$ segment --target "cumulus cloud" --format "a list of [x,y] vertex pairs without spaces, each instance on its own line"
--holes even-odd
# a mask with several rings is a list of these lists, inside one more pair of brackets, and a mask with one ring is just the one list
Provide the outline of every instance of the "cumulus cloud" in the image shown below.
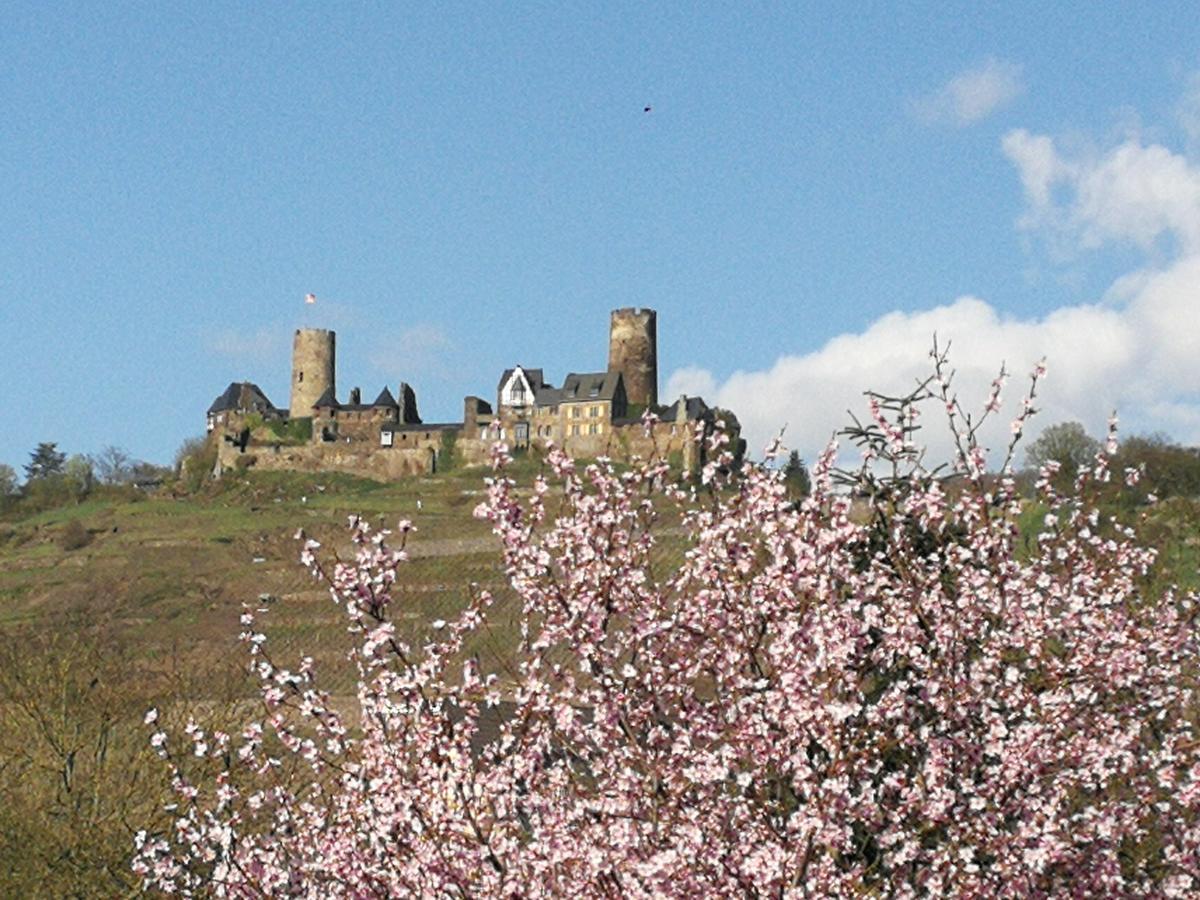
[[[1027,202],[1020,226],[1072,239],[1080,250],[1110,243],[1129,243],[1146,248],[1165,237],[1174,251],[1168,259],[1123,276],[1097,301],[1063,308],[1037,319],[1006,315],[981,298],[965,296],[929,309],[887,314],[860,332],[837,336],[813,352],[783,356],[767,369],[736,372],[722,381],[704,369],[683,369],[670,377],[666,396],[710,390],[709,401],[737,411],[753,451],[762,447],[786,425],[785,442],[811,458],[848,419],[846,411],[864,409],[863,388],[899,394],[930,373],[928,355],[934,334],[943,342],[950,340],[960,396],[968,406],[980,407],[1002,360],[1016,376],[1007,393],[1019,392],[1023,375],[1045,356],[1051,372],[1038,402],[1040,427],[1065,419],[1079,419],[1095,433],[1102,433],[1107,415],[1115,408],[1137,429],[1160,429],[1187,443],[1200,443],[1200,330],[1194,325],[1200,284],[1200,170],[1163,148],[1130,141],[1090,158],[1065,157],[1052,139],[1016,130],[1003,139],[1003,149],[1018,171]],[[1011,409],[984,438],[996,449],[1006,444]],[[945,457],[950,447],[935,437],[942,430],[932,421],[928,430],[935,451]]]
[[1023,90],[1022,70],[1019,65],[990,57],[976,67],[960,73],[935,92],[915,101],[914,109],[919,118],[932,124],[970,125],[982,120],[1014,100]]
[[1002,143],[1003,151],[1018,169],[1029,205],[1019,224],[1026,229],[1045,230],[1059,238],[1091,250],[1111,241],[1129,243],[1148,249],[1166,235],[1176,240],[1184,252],[1200,251],[1200,171],[1190,165],[1185,158],[1158,144],[1143,145],[1138,139],[1129,139],[1104,153],[1082,158],[1065,158],[1052,139],[1019,129],[1006,135]]
[[715,395],[718,388],[715,378],[708,370],[698,367],[686,367],[674,371],[668,379],[666,393],[663,398],[668,404],[681,395],[706,397]]

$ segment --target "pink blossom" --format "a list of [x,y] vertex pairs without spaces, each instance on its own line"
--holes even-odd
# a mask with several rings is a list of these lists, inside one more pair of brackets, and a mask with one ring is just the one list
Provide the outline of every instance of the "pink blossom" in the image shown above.
[[[245,631],[268,716],[211,741],[223,748],[218,777],[191,777],[156,732],[177,797],[168,830],[137,834],[134,866],[149,891],[231,897],[921,897],[1196,896],[1200,890],[1200,745],[1195,723],[1196,596],[1147,591],[1155,553],[1088,505],[1086,489],[1109,475],[1106,451],[1063,496],[1053,492],[1051,467],[1039,474],[1046,529],[1028,546],[1013,525],[1024,508],[1010,477],[993,478],[940,369],[928,398],[946,408],[958,451],[958,476],[947,486],[894,446],[908,439],[873,396],[863,458],[891,460],[890,475],[835,470],[832,447],[813,466],[813,496],[794,502],[776,470],[751,465],[734,475],[725,434],[709,444],[703,493],[677,483],[659,458],[620,471],[606,460],[584,465],[551,450],[546,478],[519,494],[502,444],[477,515],[490,522],[519,617],[517,640],[502,671],[487,671],[467,642],[499,616],[492,593],[477,590],[461,611],[420,630],[419,647],[392,621],[392,587],[403,580],[406,556],[357,517],[350,519],[354,558],[328,563],[306,539],[302,558],[329,587],[356,638],[357,709],[352,728],[318,688],[311,662],[296,673],[275,664],[264,631]],[[192,753],[209,749],[202,728],[188,724]],[[1030,393],[1012,430],[1021,433],[1033,407]],[[682,535],[658,524],[667,510],[681,522]]]

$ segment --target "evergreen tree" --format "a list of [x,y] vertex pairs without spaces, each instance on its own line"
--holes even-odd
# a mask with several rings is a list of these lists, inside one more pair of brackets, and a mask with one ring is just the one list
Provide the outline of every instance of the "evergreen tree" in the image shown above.
[[41,442],[31,454],[31,460],[24,467],[28,482],[63,473],[67,455],[57,450],[56,442]]
[[801,497],[807,496],[811,491],[811,479],[808,471],[798,451],[792,450],[783,469],[784,479],[789,488],[789,493]]

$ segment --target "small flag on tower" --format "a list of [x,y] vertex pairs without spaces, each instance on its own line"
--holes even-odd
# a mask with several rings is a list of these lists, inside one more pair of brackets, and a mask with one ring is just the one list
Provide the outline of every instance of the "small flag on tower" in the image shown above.
[[314,293],[308,293],[305,297],[305,304],[315,304],[317,299]]

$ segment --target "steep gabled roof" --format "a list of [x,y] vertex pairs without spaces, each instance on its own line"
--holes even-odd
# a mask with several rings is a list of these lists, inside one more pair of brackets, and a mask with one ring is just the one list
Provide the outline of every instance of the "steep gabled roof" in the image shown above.
[[337,401],[331,386],[325,390],[317,401],[313,405],[313,409],[328,408],[339,409],[340,405]]
[[502,390],[516,369],[520,368],[529,383],[532,390],[535,394],[543,387],[547,386],[544,380],[543,369],[539,368],[529,368],[522,366],[517,366],[505,370],[500,379],[497,389],[498,391]]
[[559,402],[585,402],[589,400],[613,400],[618,391],[618,386],[623,386],[622,376],[618,370],[600,373],[570,373],[564,380]]
[[681,401],[684,405],[685,421],[694,421],[704,418],[711,410],[702,398],[683,396],[664,409],[660,417],[660,421],[671,422],[678,421]]
[[386,385],[372,405],[374,407],[398,408],[397,402]]
[[216,398],[208,410],[208,414],[230,411],[274,412],[275,408],[260,388],[255,384],[248,382],[232,382],[223,393]]

